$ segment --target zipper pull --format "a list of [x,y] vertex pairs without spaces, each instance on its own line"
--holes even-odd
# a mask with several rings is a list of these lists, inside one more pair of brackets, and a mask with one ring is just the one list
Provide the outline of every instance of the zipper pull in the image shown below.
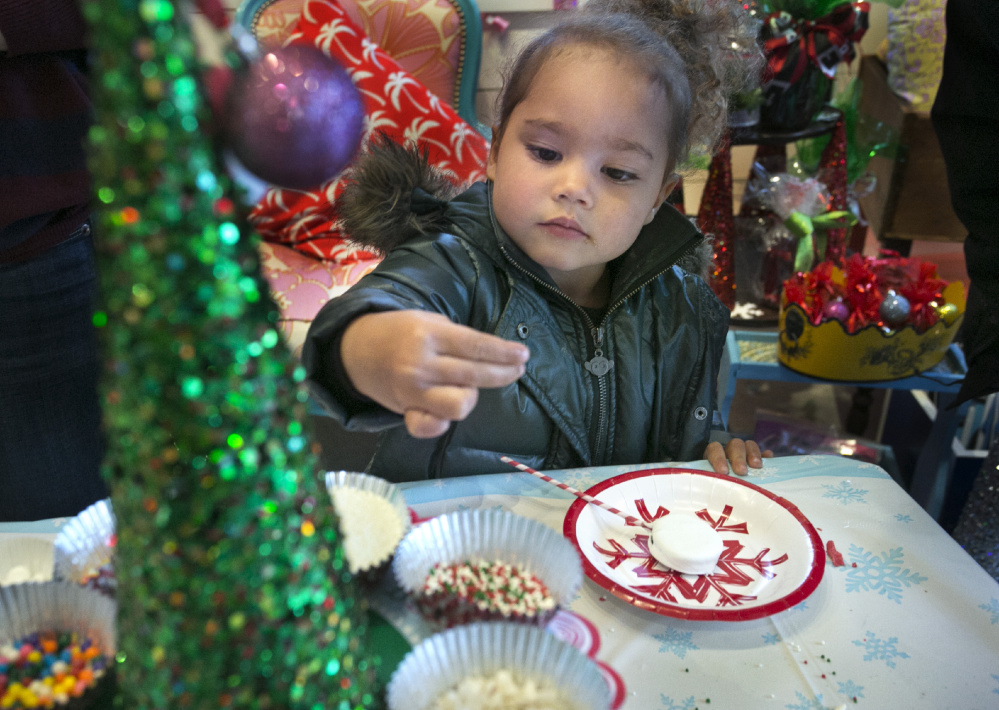
[[585,369],[595,376],[600,377],[604,376],[612,369],[614,365],[613,361],[604,357],[602,351],[603,331],[603,327],[595,327],[591,331],[595,346],[594,355],[590,360],[584,363]]

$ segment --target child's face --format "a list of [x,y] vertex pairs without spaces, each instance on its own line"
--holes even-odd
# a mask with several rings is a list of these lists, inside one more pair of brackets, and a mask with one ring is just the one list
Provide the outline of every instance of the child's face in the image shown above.
[[589,306],[603,306],[607,296],[606,264],[630,248],[643,225],[651,220],[651,211],[662,203],[674,183],[664,181],[668,159],[666,143],[666,101],[664,95],[629,64],[602,50],[576,48],[550,59],[537,74],[525,98],[513,109],[499,144],[492,145],[486,173],[493,182],[494,211],[501,226],[521,249],[547,270],[557,285],[578,303]]

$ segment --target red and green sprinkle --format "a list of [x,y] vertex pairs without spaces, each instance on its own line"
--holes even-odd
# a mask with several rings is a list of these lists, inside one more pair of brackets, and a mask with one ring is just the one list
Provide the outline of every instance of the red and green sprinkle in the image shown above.
[[535,576],[510,564],[497,561],[461,562],[462,563],[437,564],[429,572],[423,586],[421,597],[425,612],[429,611],[438,618],[449,617],[454,621],[455,614],[474,617],[474,609],[489,616],[499,615],[505,618],[511,618],[548,616],[547,612],[554,612],[556,603],[545,584]]

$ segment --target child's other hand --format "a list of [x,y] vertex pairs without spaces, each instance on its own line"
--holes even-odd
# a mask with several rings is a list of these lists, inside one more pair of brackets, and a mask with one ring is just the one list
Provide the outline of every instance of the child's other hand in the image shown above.
[[766,450],[761,453],[759,446],[755,441],[733,438],[724,447],[718,442],[710,442],[705,451],[704,458],[709,462],[716,473],[725,474],[731,472],[741,476],[748,475],[748,468],[762,468],[762,458],[773,458],[772,450]]
[[523,373],[530,352],[525,346],[454,323],[441,314],[413,310],[375,313],[362,316],[349,325],[342,338],[341,355],[345,370],[355,388],[391,411],[402,414],[408,431],[413,437],[428,438],[442,435],[452,422],[466,418],[477,402],[478,389],[504,386],[516,381]]

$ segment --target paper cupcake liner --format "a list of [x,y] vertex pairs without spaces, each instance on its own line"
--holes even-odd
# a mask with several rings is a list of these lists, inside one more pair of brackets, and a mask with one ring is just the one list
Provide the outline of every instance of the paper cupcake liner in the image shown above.
[[116,524],[110,501],[106,499],[95,503],[67,522],[60,531],[55,540],[54,573],[56,579],[79,583],[83,583],[92,577],[111,567],[113,563]]
[[[439,628],[481,620],[505,618],[544,626],[560,607],[566,607],[577,594],[582,583],[582,570],[578,555],[570,542],[553,530],[536,521],[501,510],[471,510],[442,515],[414,528],[399,545],[393,565],[394,575],[398,585],[409,595],[428,622]],[[497,611],[481,611],[469,603],[459,603],[443,594],[427,595],[421,594],[428,572],[437,564],[446,565],[466,562],[500,562],[515,566],[524,574],[532,574],[544,583],[556,603],[556,608],[528,617],[522,616],[503,617]]]
[[0,541],[0,587],[31,582],[44,582],[51,581],[53,577],[53,558],[54,550],[52,542],[32,537],[19,537]]
[[[363,473],[340,471],[326,472],[326,487],[332,499],[335,490],[339,488],[351,488],[377,495],[390,503],[401,525],[400,537],[395,546],[387,550],[384,556],[365,565],[356,565],[348,559],[351,571],[365,586],[374,587],[381,581],[389,567],[398,544],[408,533],[412,525],[409,510],[402,492],[399,487],[383,479]],[[378,525],[381,521],[371,520],[371,525]]]
[[466,678],[490,676],[501,670],[508,670],[518,682],[529,678],[549,683],[558,689],[569,704],[564,710],[607,710],[611,705],[610,691],[595,663],[578,650],[539,628],[518,624],[497,622],[472,624],[448,630],[430,637],[410,651],[395,671],[387,687],[388,710],[427,710],[433,707],[441,696]]
[[10,644],[31,634],[49,632],[73,632],[96,643],[107,663],[103,673],[80,697],[72,697],[67,704],[56,706],[68,710],[79,710],[109,707],[115,693],[114,662],[117,646],[115,626],[116,618],[116,604],[114,600],[99,592],[71,583],[52,581],[43,583],[29,583],[0,588],[0,646]]
[[115,601],[98,592],[65,582],[52,581],[41,583],[29,583],[0,588],[0,643],[8,643],[31,633],[50,630],[57,631],[75,632],[93,639],[112,658],[117,648],[115,631],[116,607]]

